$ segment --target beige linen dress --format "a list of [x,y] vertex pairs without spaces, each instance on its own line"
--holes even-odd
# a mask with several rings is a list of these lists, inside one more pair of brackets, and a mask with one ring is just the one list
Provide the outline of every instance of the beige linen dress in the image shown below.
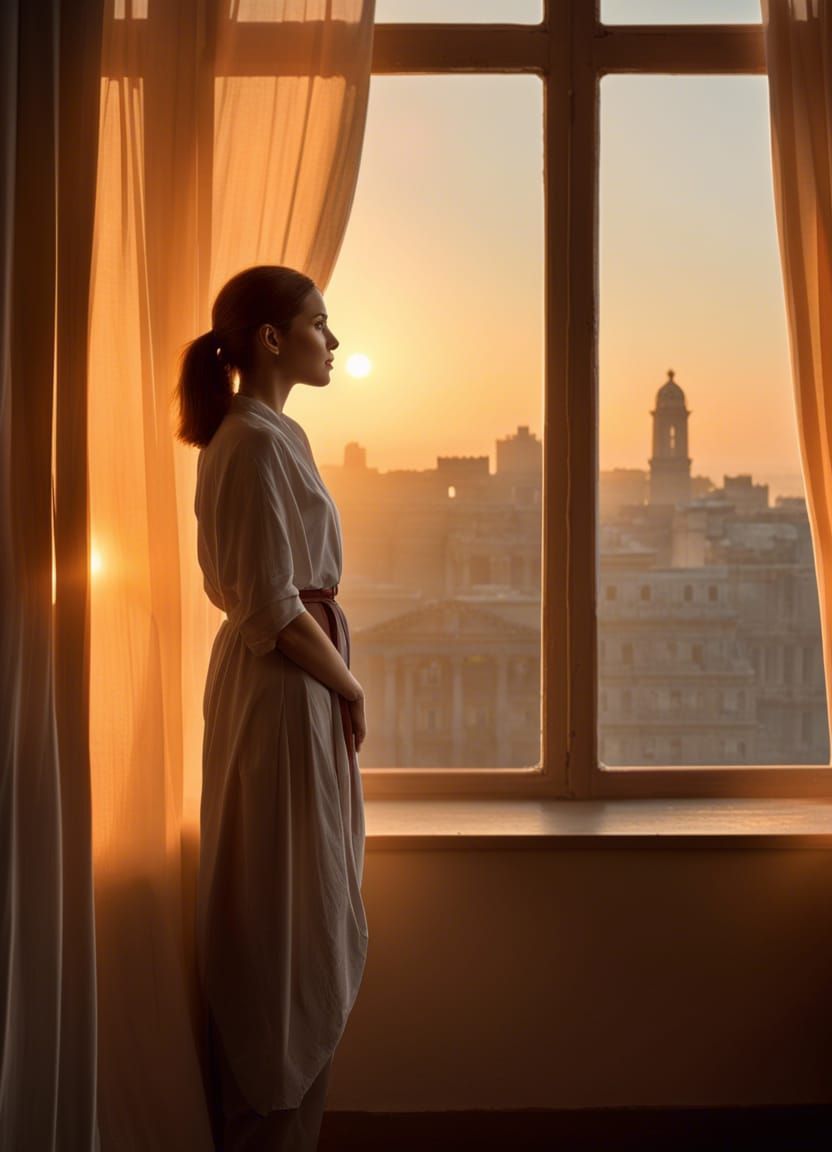
[[[337,696],[274,648],[277,633],[299,613],[322,606],[302,603],[298,590],[336,586],[341,576],[342,544],[338,513],[316,467],[306,435],[298,423],[255,399],[235,394],[230,411],[198,459],[195,509],[198,521],[198,555],[208,597],[227,613],[213,644],[205,691],[200,865],[197,910],[197,946],[200,976],[214,1030],[241,1094],[257,1113],[296,1107],[335,1049],[356,997],[365,964],[368,930],[361,894],[365,832],[362,787],[356,759],[349,754]],[[348,652],[343,614],[337,647]]]

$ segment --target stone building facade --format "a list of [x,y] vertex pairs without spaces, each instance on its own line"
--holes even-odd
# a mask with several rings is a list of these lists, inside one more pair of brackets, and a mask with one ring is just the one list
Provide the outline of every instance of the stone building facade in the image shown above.
[[[707,477],[691,476],[686,398],[672,371],[656,395],[649,471],[621,469],[601,474],[598,585],[598,743],[600,760],[610,766],[827,763],[828,730],[817,591],[806,503],[794,497],[769,505],[768,488],[746,475],[726,476],[718,489]],[[433,470],[380,472],[367,466],[364,448],[349,444],[341,467],[321,468],[340,510],[345,540],[345,581],[340,594],[353,628],[353,667],[368,692],[373,720],[362,755],[363,767],[518,767],[538,763],[541,731],[540,618],[542,453],[540,441],[525,426],[496,444],[496,471],[490,473],[488,457],[442,457]]]

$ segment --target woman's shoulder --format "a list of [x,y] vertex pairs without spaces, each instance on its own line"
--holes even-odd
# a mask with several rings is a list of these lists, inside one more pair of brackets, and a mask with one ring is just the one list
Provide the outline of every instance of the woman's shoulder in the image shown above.
[[236,475],[243,479],[258,472],[262,476],[283,477],[291,483],[301,479],[311,470],[316,471],[308,438],[302,426],[294,419],[282,413],[278,415],[259,402],[249,403],[246,397],[241,401],[235,400],[207,447],[201,451],[200,472],[211,475],[219,484]]
[[245,491],[254,483],[274,483],[277,477],[285,475],[288,468],[286,450],[276,435],[266,428],[253,427],[227,416],[209,443],[201,452],[198,470],[198,487],[215,492],[215,498],[223,499],[223,493],[232,498],[241,491]]
[[284,456],[288,448],[285,437],[277,427],[264,421],[250,418],[248,413],[233,408],[226,416],[208,446],[216,457],[226,463],[235,463],[248,460],[264,462]]

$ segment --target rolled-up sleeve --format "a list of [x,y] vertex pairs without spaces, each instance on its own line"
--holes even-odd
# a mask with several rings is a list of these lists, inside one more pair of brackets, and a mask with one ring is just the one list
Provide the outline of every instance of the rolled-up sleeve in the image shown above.
[[241,445],[230,468],[217,509],[217,537],[222,591],[229,620],[240,632],[247,646],[256,654],[264,654],[274,649],[278,633],[305,609],[295,584],[291,534],[293,517],[298,516],[292,501],[289,481],[272,446],[261,452],[256,444]]

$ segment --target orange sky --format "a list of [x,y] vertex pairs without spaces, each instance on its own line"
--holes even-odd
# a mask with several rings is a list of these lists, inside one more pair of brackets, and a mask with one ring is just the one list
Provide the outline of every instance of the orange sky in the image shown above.
[[[334,331],[341,341],[330,386],[322,392],[298,387],[286,409],[308,427],[319,463],[339,462],[345,442],[356,439],[367,448],[369,464],[379,467],[429,467],[442,454],[494,454],[494,440],[527,423],[539,435],[542,427],[543,305],[542,83],[535,76],[373,77],[362,165],[349,228],[325,298]],[[646,467],[650,451],[650,408],[669,367],[688,396],[693,474],[753,473],[757,478],[800,472],[771,181],[767,88],[765,77],[611,76],[602,81],[601,109],[599,370],[602,414],[599,441],[602,467]],[[713,20],[715,4],[677,0],[605,0],[606,19],[649,19],[658,11]],[[719,3],[720,20],[760,18],[757,0]],[[349,354],[369,355],[375,368],[366,380],[351,379],[343,369]],[[407,18],[407,0],[378,0],[378,21]],[[466,0],[442,7],[447,19],[461,19]],[[493,0],[476,11],[491,20],[505,5]],[[419,3],[424,19],[437,19],[437,7]]]

